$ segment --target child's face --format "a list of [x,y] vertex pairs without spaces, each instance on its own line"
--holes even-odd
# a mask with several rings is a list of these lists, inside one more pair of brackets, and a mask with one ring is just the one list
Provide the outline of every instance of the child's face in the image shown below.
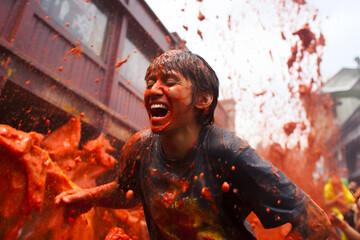
[[193,107],[189,107],[191,103],[192,99],[191,81],[188,80],[178,73],[174,71],[166,73],[160,68],[156,68],[146,79],[147,88],[145,91],[144,100],[146,109],[148,113],[152,131],[155,133],[162,133],[186,126],[191,121],[196,120],[196,114]]

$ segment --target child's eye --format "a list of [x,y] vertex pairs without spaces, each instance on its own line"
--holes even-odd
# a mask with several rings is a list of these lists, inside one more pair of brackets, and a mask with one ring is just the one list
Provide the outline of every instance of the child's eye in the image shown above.
[[155,84],[155,81],[151,80],[150,80],[146,82],[146,88],[149,89]]
[[178,82],[176,80],[172,78],[169,78],[167,79],[165,84],[168,86],[172,86],[176,84]]

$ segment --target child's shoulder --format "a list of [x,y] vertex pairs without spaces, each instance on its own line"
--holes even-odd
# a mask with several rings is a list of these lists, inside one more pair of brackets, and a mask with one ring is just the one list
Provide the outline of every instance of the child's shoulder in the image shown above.
[[208,149],[211,150],[219,152],[224,151],[230,151],[232,152],[236,150],[241,150],[241,151],[250,147],[248,143],[238,136],[237,136],[235,132],[219,127],[215,126],[211,126],[211,128],[208,135],[207,141]]
[[228,143],[235,142],[242,143],[247,145],[246,141],[245,141],[236,134],[236,132],[223,128],[216,126],[211,126],[208,137],[210,141],[212,140],[224,143]]
[[136,146],[139,144],[145,144],[149,141],[154,137],[154,135],[150,129],[146,129],[135,133],[126,143],[125,146],[128,147],[132,146]]
[[151,129],[145,129],[143,130],[138,132],[134,134],[131,138],[131,139],[139,141],[139,140],[143,140],[153,137],[153,133],[152,133]]

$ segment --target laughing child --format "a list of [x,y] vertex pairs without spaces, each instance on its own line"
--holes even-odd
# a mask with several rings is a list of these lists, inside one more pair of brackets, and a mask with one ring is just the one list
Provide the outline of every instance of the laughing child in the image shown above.
[[171,50],[156,58],[148,67],[145,78],[146,86],[144,101],[149,118],[151,128],[135,134],[123,147],[120,161],[122,168],[116,181],[90,189],[74,190],[62,193],[55,198],[55,202],[64,206],[68,215],[74,217],[87,211],[96,206],[112,208],[130,208],[142,203],[150,238],[154,240],[171,239],[191,240],[202,239],[256,239],[246,218],[251,211],[259,217],[264,228],[273,228],[290,222],[293,226],[286,239],[326,239],[329,233],[329,220],[326,214],[300,189],[286,176],[268,161],[260,156],[245,142],[231,132],[213,125],[219,90],[219,83],[216,74],[204,59],[190,51]]

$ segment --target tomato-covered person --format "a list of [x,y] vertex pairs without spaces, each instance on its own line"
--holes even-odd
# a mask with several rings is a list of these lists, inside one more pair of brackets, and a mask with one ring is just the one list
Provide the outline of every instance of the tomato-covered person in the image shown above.
[[272,228],[288,223],[293,224],[287,239],[324,239],[328,236],[330,223],[326,214],[300,189],[281,172],[268,161],[259,156],[249,145],[229,131],[212,125],[214,121],[214,112],[217,102],[219,87],[218,79],[214,71],[204,59],[190,51],[171,50],[156,58],[148,67],[145,78],[147,86],[144,97],[145,106],[149,116],[151,129],[142,131],[134,135],[123,147],[120,161],[123,165],[117,181],[86,190],[64,192],[55,198],[56,203],[64,205],[68,214],[74,217],[89,210],[94,206],[113,208],[130,208],[142,203],[151,239],[256,239],[246,217],[252,211],[258,216],[265,228]]

